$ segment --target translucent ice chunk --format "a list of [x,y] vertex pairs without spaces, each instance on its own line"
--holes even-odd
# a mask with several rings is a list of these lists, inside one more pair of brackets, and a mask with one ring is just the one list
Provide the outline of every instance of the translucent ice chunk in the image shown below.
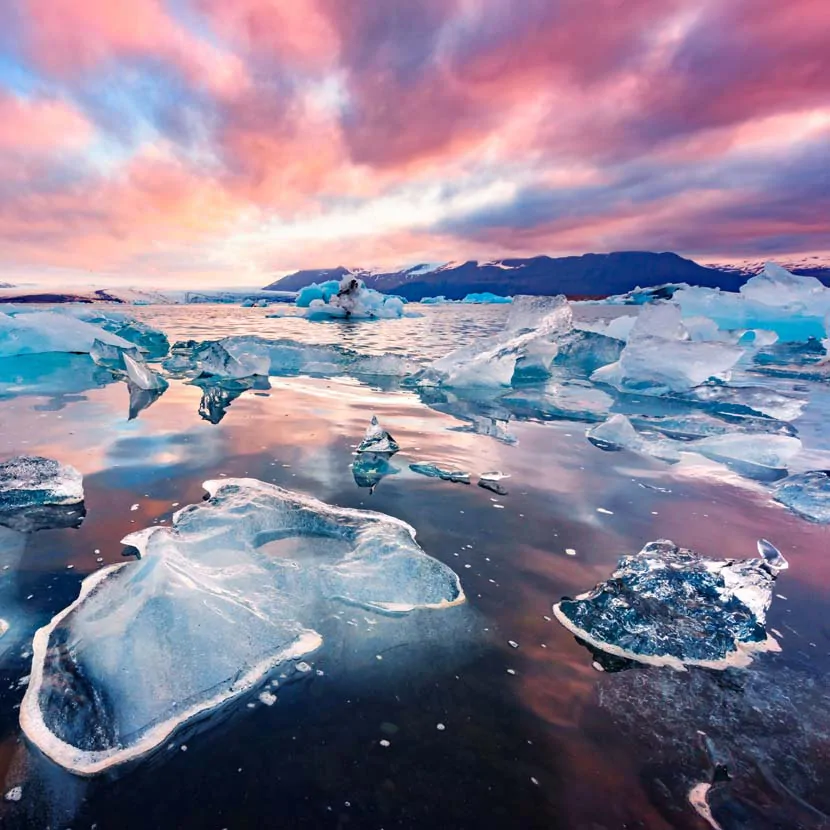
[[89,353],[91,358],[98,365],[107,368],[125,372],[127,371],[124,359],[124,355],[128,355],[135,360],[142,360],[141,352],[136,346],[129,349],[124,349],[103,342],[96,338],[93,343]]
[[28,354],[59,352],[89,353],[97,339],[103,343],[125,349],[132,348],[133,344],[122,338],[93,325],[63,314],[41,311],[10,316],[0,313],[0,357]]
[[699,386],[711,378],[728,379],[730,371],[743,355],[744,350],[722,342],[701,342],[692,340],[682,321],[679,307],[668,302],[650,306],[645,306],[629,334],[628,341],[617,362],[596,370],[591,377],[595,381],[609,384],[623,390],[662,394],[669,392],[681,392]]
[[723,560],[709,559],[665,540],[647,544],[637,555],[622,557],[610,579],[575,599],[564,599],[553,608],[557,619],[588,646],[609,654],[647,664],[670,666],[677,669],[692,665],[721,669],[748,664],[756,651],[779,650],[776,641],[765,632],[765,614],[770,604],[776,575],[787,564],[779,552],[774,558],[764,546],[764,558],[743,560]]
[[748,300],[774,307],[797,310],[818,311],[822,314],[830,310],[830,290],[815,277],[795,275],[773,262],[767,262],[762,272],[749,279],[740,289],[740,294]]
[[371,453],[386,454],[390,455],[396,453],[400,448],[394,438],[384,429],[380,425],[376,416],[373,414],[370,424],[367,428],[364,438],[357,450],[358,453]]
[[344,602],[389,615],[402,615],[417,609],[444,609],[465,601],[457,574],[419,549],[411,526],[379,513],[333,507],[306,496],[251,479],[227,479],[205,483],[211,500],[179,510],[171,527],[154,526],[126,537],[123,543],[137,548],[141,559],[102,569],[85,580],[79,598],[35,634],[32,674],[19,717],[26,736],[49,757],[72,772],[89,776],[148,752],[166,740],[178,726],[252,689],[275,665],[302,657],[322,645],[315,627],[334,612],[329,603]]
[[509,386],[520,361],[537,376],[546,376],[559,350],[558,340],[572,330],[572,313],[565,296],[549,297],[528,297],[520,296],[515,298],[504,331],[479,343],[459,349],[433,363],[420,379],[420,383],[459,387],[490,387]]
[[819,523],[830,523],[830,471],[824,470],[817,470],[794,475],[784,479],[776,485],[773,492],[775,500],[783,504],[803,517]]
[[801,441],[792,435],[727,433],[690,441],[682,441],[651,433],[639,433],[627,417],[621,414],[615,414],[605,422],[588,430],[586,434],[591,442],[603,449],[625,449],[669,461],[678,461],[682,452],[693,452],[714,460],[738,465],[738,471],[750,476],[756,475],[763,478],[766,471],[781,473],[801,450]]
[[419,462],[410,464],[410,470],[421,475],[433,478],[438,478],[442,480],[466,484],[470,484],[470,473],[459,470],[446,469],[430,462]]
[[142,360],[136,360],[128,354],[124,353],[123,358],[129,382],[137,388],[147,391],[163,391],[169,386],[168,382],[160,375],[155,372]]
[[508,495],[508,490],[501,482],[505,479],[510,478],[510,474],[505,474],[500,471],[489,471],[481,474],[478,481],[478,486],[496,493],[500,495]]
[[197,348],[194,352],[202,376],[221,378],[236,379],[250,377],[255,375],[268,376],[270,361],[264,350],[247,348],[237,343],[227,343],[228,348],[217,342],[206,342]]

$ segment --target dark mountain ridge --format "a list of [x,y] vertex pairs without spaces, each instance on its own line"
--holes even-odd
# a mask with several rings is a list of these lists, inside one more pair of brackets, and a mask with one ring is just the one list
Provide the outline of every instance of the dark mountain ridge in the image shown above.
[[741,271],[706,267],[670,252],[659,253],[634,251],[619,252],[554,258],[546,256],[507,259],[491,262],[470,261],[433,266],[421,265],[394,272],[377,273],[363,269],[338,268],[296,271],[265,287],[269,290],[297,290],[311,283],[340,278],[348,274],[361,278],[369,287],[415,301],[430,296],[443,295],[449,299],[462,299],[467,293],[488,291],[500,295],[552,295],[562,293],[573,298],[601,297],[626,292],[635,288],[682,282],[735,292],[749,276]]

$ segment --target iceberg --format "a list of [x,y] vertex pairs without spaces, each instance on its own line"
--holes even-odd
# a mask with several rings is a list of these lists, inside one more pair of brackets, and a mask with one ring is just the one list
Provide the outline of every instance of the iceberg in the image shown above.
[[588,646],[613,656],[648,664],[682,669],[687,666],[701,666],[716,669],[748,665],[756,652],[780,650],[777,643],[765,630],[765,614],[771,602],[773,585],[779,572],[788,567],[786,560],[772,544],[762,539],[758,544],[759,558],[744,560],[706,558],[666,539],[647,544],[638,554],[622,557],[610,579],[574,599],[565,598],[552,607],[557,620]]
[[513,297],[497,295],[487,291],[476,293],[477,292],[469,293],[460,302],[467,304],[509,304],[513,302]]
[[79,525],[85,514],[82,476],[75,468],[52,459],[35,456],[20,456],[0,464],[0,524],[20,531],[27,532],[48,527],[73,527]]
[[448,300],[444,295],[439,295],[432,297],[423,297],[419,302],[425,305],[439,305],[446,304],[452,302]]
[[129,383],[140,390],[161,392],[165,390],[169,385],[167,381],[161,376],[155,372],[142,360],[137,360],[124,352],[123,358]]
[[364,437],[357,449],[357,453],[370,453],[390,455],[396,453],[400,448],[394,438],[384,429],[380,425],[376,416],[373,415]]
[[122,540],[141,554],[139,559],[101,569],[84,580],[79,597],[34,635],[31,679],[19,711],[23,733],[49,758],[77,775],[94,775],[148,753],[165,742],[177,728],[258,687],[275,667],[299,659],[324,645],[316,627],[333,612],[325,606],[343,603],[393,617],[419,610],[436,612],[466,601],[457,574],[417,546],[414,529],[397,519],[375,512],[334,507],[306,496],[252,479],[226,479],[204,483],[210,500],[178,510],[170,527],[154,525]]
[[670,302],[644,306],[629,334],[628,339],[618,361],[598,369],[590,376],[593,381],[608,384],[622,391],[640,392],[655,395],[683,392],[699,386],[712,379],[728,380],[730,371],[744,354],[744,350],[728,343],[693,340],[683,321],[680,308]]
[[787,477],[773,487],[773,495],[774,499],[799,515],[812,521],[820,523],[830,523],[830,471],[824,470],[815,470]]
[[347,273],[339,283],[333,280],[320,284],[313,284],[300,290],[294,307],[307,309],[303,316],[310,321],[322,321],[336,319],[362,320],[388,318],[398,318],[404,316],[404,302],[402,298],[383,294],[373,289],[366,287],[363,281]]
[[432,478],[436,478],[450,482],[468,484],[470,483],[470,473],[459,470],[446,469],[430,462],[418,462],[409,465],[410,470],[420,475]]

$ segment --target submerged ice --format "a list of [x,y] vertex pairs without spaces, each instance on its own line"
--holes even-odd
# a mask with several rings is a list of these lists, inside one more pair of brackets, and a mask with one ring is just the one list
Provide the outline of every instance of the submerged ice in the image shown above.
[[610,579],[575,599],[563,599],[553,607],[558,621],[589,647],[614,656],[639,662],[681,668],[692,665],[720,668],[748,663],[755,651],[777,650],[777,644],[765,631],[765,615],[772,598],[772,589],[779,572],[787,567],[787,561],[771,543],[761,540],[758,544],[759,558],[744,560],[706,558],[665,539],[647,544],[638,554],[622,557]]
[[819,523],[830,523],[830,470],[815,470],[791,476],[781,481],[774,487],[773,494],[775,500],[786,506],[796,513],[803,517]]
[[402,615],[418,609],[442,609],[465,601],[455,572],[424,553],[414,540],[414,530],[403,522],[379,513],[340,508],[250,478],[205,482],[210,500],[176,512],[172,527],[155,526],[126,537],[123,543],[139,550],[140,560],[104,568],[85,580],[79,598],[36,634],[31,680],[21,708],[21,725],[28,738],[51,759],[77,774],[91,775],[157,748],[179,725],[253,688],[278,664],[320,648],[322,636],[315,630],[327,603],[347,603],[381,614]]

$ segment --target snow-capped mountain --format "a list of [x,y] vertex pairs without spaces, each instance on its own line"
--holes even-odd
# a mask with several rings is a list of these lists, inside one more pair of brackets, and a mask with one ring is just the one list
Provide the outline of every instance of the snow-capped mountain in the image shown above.
[[391,272],[382,272],[372,269],[342,267],[299,271],[284,277],[267,286],[267,290],[298,290],[308,284],[353,275],[375,289],[417,300],[427,296],[443,295],[449,299],[459,299],[472,292],[489,292],[505,295],[521,294],[548,295],[563,293],[571,297],[600,297],[629,291],[638,286],[643,287],[679,282],[736,290],[745,279],[741,273],[705,267],[675,254],[631,251],[556,258],[544,256],[486,261],[449,262],[440,265],[422,264]]

